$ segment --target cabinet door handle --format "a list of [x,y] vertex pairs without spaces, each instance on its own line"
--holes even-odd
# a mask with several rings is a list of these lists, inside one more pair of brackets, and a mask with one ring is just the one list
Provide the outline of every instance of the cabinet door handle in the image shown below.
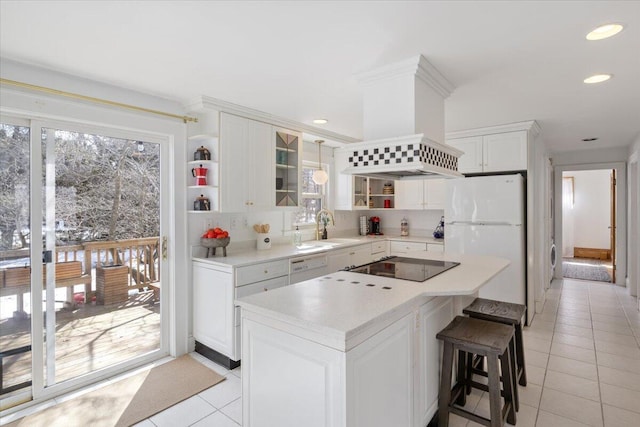
[[268,291],[268,288],[265,287],[264,290],[265,292]]
[[264,270],[264,274],[268,274],[268,270]]
[[355,252],[350,252],[349,255],[355,255]]

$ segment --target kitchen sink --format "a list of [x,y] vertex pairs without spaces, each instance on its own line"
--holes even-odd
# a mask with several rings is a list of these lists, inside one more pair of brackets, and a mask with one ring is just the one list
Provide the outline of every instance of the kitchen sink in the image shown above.
[[313,242],[315,243],[304,244],[296,247],[296,253],[302,254],[311,253],[332,247],[337,245],[337,243],[319,243]]

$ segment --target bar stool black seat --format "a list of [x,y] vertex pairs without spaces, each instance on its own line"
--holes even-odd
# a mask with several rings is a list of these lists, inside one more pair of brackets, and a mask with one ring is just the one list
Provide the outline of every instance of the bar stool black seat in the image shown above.
[[[513,366],[510,360],[510,344],[514,335],[514,326],[462,316],[458,316],[435,336],[444,342],[444,348],[440,381],[438,427],[448,427],[449,414],[453,413],[489,427],[504,427],[505,419],[512,424],[516,425],[516,416],[513,390],[515,386]],[[466,387],[468,383],[468,378],[466,374],[466,360],[472,360],[473,355],[483,356],[487,359],[488,371],[488,385],[485,386],[489,392],[490,402],[490,420],[460,408],[466,403]],[[454,355],[456,349],[459,356],[457,378],[455,385],[451,388],[451,383]],[[504,405],[501,405],[502,397],[504,395]]]
[[[527,386],[527,381],[525,359],[523,341],[522,319],[526,311],[525,305],[480,298],[476,298],[469,306],[463,309],[463,313],[471,317],[506,324],[513,325],[515,329],[515,362],[517,366],[517,382],[522,386]],[[517,387],[515,391],[517,398]],[[474,368],[478,366],[472,364]]]

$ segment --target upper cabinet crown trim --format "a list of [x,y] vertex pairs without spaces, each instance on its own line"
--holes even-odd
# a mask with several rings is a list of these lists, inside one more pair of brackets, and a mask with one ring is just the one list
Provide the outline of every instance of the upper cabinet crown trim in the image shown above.
[[304,132],[333,141],[347,144],[360,141],[361,140],[340,134],[293,120],[280,117],[261,111],[204,95],[189,103],[187,109],[190,111],[201,111],[204,109],[211,109],[236,115],[246,118],[289,129],[300,132]]
[[530,132],[534,137],[540,133],[541,129],[538,123],[535,121],[526,121],[494,126],[451,132],[446,133],[445,140],[476,136],[487,135],[501,133],[520,131],[524,130]]

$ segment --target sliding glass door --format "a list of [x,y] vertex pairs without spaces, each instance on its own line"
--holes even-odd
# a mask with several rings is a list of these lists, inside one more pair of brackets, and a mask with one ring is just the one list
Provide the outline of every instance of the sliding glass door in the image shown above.
[[0,124],[0,378],[0,399],[15,392],[31,386],[32,376],[32,339],[30,318],[27,314],[30,310],[30,288],[29,275],[31,263],[30,238],[30,131],[29,122],[25,120],[11,119]]
[[[30,350],[14,356],[17,362],[3,364],[3,381],[10,393],[32,384],[33,396],[39,397],[116,372],[139,361],[148,360],[167,354],[166,325],[164,310],[166,295],[162,291],[162,278],[166,276],[167,266],[163,259],[163,210],[162,189],[167,181],[162,169],[168,146],[156,137],[111,129],[84,128],[75,124],[34,122],[24,130],[8,123],[1,125],[20,136],[28,134],[26,175],[31,176],[30,185],[16,173],[13,194],[14,203],[21,207],[0,213],[4,224],[0,260],[5,280],[2,289],[13,288],[2,295],[2,322],[14,328],[2,328],[2,349]],[[10,282],[5,281],[21,272],[23,276]],[[10,233],[13,227],[13,235],[10,240],[4,233]]]

